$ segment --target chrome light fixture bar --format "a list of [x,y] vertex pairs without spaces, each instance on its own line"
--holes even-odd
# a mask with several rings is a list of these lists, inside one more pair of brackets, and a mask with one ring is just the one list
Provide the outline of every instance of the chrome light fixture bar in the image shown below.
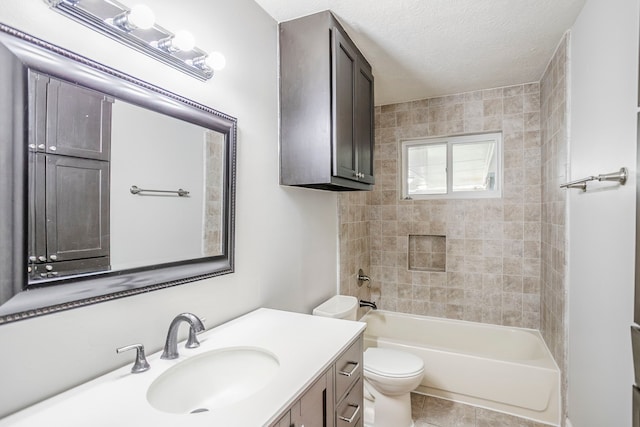
[[220,53],[214,52],[210,54],[195,46],[194,37],[185,31],[180,31],[173,33],[155,23],[155,18],[152,11],[145,6],[135,6],[130,8],[114,0],[44,0],[52,9],[105,35],[136,50],[203,81],[210,79],[215,71],[224,67],[224,58]]

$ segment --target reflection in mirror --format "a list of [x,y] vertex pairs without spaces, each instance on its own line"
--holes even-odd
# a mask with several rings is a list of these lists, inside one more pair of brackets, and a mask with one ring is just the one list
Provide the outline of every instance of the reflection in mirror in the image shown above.
[[146,83],[0,24],[0,87],[19,88],[0,96],[0,165],[10,178],[0,184],[0,324],[20,319],[233,272],[233,258],[236,119]]
[[[117,100],[113,105],[113,114],[110,193],[111,197],[111,270],[118,270],[148,265],[203,257],[221,255],[220,233],[221,229],[220,197],[223,193],[222,185],[224,135],[187,122],[164,116],[128,103]],[[134,185],[143,189],[177,191],[180,187],[190,193],[183,197],[170,193],[143,192],[133,195],[129,189]]]

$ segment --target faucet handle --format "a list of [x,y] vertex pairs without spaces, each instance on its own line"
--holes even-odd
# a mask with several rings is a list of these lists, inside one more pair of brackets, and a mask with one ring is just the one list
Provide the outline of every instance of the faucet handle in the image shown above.
[[[189,333],[187,341],[185,345],[185,348],[194,349],[192,348],[197,348],[201,345],[196,335],[203,331],[196,331],[196,329],[192,327],[189,328]],[[203,317],[198,319],[202,320],[201,321],[203,324],[206,320],[207,319]]]
[[116,351],[118,354],[126,351],[136,349],[136,358],[133,366],[131,369],[131,373],[139,373],[144,372],[150,369],[150,366],[145,356],[144,346],[141,344],[132,344],[116,349]]

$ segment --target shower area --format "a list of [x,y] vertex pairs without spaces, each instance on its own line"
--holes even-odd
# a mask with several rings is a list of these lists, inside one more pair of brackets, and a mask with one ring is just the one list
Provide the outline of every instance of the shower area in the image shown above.
[[[376,301],[383,310],[539,330],[562,373],[562,408],[566,407],[566,280],[567,255],[566,246],[567,190],[559,187],[568,180],[568,49],[569,33],[560,42],[540,81],[375,107],[375,186],[372,192],[341,193],[338,198],[340,234],[340,293]],[[445,200],[403,200],[400,193],[400,150],[403,139],[500,132],[503,140],[503,189],[501,198]],[[435,262],[427,268],[416,268],[415,255],[417,246]],[[361,267],[372,281],[358,287],[357,272]]]

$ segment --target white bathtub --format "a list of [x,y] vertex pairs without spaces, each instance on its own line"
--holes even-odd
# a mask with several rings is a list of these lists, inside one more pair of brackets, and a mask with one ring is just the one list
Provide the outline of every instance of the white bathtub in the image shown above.
[[539,332],[535,330],[508,327],[375,310],[368,313],[361,320],[367,323],[365,334],[365,347],[384,347],[405,350],[423,358],[425,365],[425,377],[416,392],[465,403],[530,419],[543,423],[558,426],[560,419],[560,372]]

